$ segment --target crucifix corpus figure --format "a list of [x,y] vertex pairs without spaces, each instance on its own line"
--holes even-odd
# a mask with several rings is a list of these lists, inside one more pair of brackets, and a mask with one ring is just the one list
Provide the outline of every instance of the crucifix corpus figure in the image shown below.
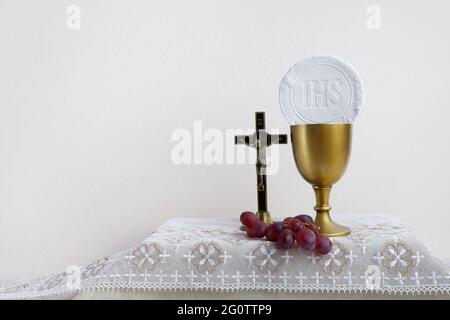
[[257,184],[257,195],[258,207],[257,216],[266,223],[271,224],[272,220],[267,208],[267,190],[266,167],[266,148],[274,144],[287,144],[287,135],[283,134],[279,135],[275,134],[268,134],[265,128],[265,112],[255,112],[255,133],[247,136],[243,135],[235,136],[235,144],[243,144],[255,148],[257,152],[256,164]]

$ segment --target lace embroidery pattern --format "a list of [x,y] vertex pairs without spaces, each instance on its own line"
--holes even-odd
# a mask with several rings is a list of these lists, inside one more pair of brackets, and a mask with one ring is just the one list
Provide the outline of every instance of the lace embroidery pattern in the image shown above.
[[343,244],[337,241],[333,241],[333,246],[332,250],[329,254],[322,256],[318,257],[318,264],[321,268],[322,272],[328,275],[333,275],[331,274],[339,275],[346,271],[349,265],[349,260],[347,259],[349,255],[349,249],[345,248]]
[[414,253],[410,247],[405,242],[401,241],[390,241],[383,246],[381,250],[381,256],[384,258],[379,261],[379,263],[384,270],[391,275],[396,275],[400,274],[404,276],[410,274],[413,270],[415,266],[413,257]]
[[162,251],[160,246],[156,243],[148,244],[143,243],[135,249],[132,253],[131,263],[133,267],[139,271],[145,271],[150,272],[154,270],[161,262],[161,255]]
[[[342,221],[352,227],[352,236],[333,239],[333,250],[329,254],[321,256],[294,248],[287,251],[278,249],[275,244],[265,241],[249,239],[240,231],[238,221],[205,220],[172,220],[158,229],[139,245],[109,257],[99,259],[85,267],[80,267],[80,287],[68,288],[70,273],[65,272],[29,281],[0,283],[0,298],[7,299],[55,296],[70,292],[104,289],[119,290],[127,289],[220,290],[269,290],[301,292],[369,292],[373,290],[379,293],[429,293],[450,294],[450,269],[432,256],[428,249],[399,223],[386,221],[386,216],[375,219]],[[369,267],[378,269],[374,274],[368,273]]]
[[261,276],[267,275],[268,272],[272,273],[277,273],[282,264],[281,261],[281,250],[277,248],[275,244],[268,242],[263,242],[249,253],[248,257],[252,258],[252,266],[259,274]]
[[203,274],[207,272],[212,273],[217,270],[217,268],[223,265],[224,261],[223,257],[224,253],[223,249],[217,243],[213,242],[205,243],[207,242],[199,242],[191,251],[193,258],[191,262],[191,266],[195,269],[196,273]]

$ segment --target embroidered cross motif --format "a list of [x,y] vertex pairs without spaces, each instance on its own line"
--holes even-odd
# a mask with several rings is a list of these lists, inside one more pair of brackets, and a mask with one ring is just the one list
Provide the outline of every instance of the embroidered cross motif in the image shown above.
[[191,250],[188,252],[189,253],[182,256],[187,259],[187,262],[189,266],[190,264],[192,259],[196,257],[192,255],[192,251]]
[[225,282],[225,279],[228,278],[228,275],[225,274],[223,270],[222,269],[219,275],[217,275],[218,280],[219,279],[220,279],[222,284],[226,283]]
[[441,276],[437,275],[435,271],[432,271],[431,275],[427,277],[428,279],[432,280],[433,285],[436,285],[437,284],[439,279],[441,279]]
[[336,280],[340,279],[340,277],[336,275],[334,271],[333,271],[331,275],[332,276],[328,276],[328,279],[331,279],[334,286],[335,284],[336,286]]
[[223,258],[223,264],[226,264],[226,262],[228,258],[232,258],[232,256],[227,254],[227,252],[225,249],[223,254],[219,256],[222,260]]
[[253,270],[251,274],[247,276],[250,278],[251,278],[253,284],[257,283],[256,282],[256,279],[259,278],[259,274],[258,276],[254,270]]
[[272,283],[272,279],[276,277],[272,276],[272,274],[270,270],[266,272],[268,273],[262,276],[266,279],[268,280],[266,281],[270,284]]
[[345,255],[345,258],[349,261],[349,265],[351,266],[354,260],[354,258],[357,258],[358,256],[353,254],[352,250],[349,250],[349,254]]
[[255,260],[256,256],[253,255],[253,252],[248,253],[250,254],[243,256],[249,261],[248,266],[249,267],[250,267],[253,261],[254,258]]
[[287,280],[291,278],[291,276],[288,276],[286,271],[283,271],[282,276],[279,276],[280,279],[282,279],[284,284],[287,284]]
[[129,273],[124,274],[125,277],[128,277],[128,283],[131,283],[132,282],[132,278],[136,276],[137,275],[133,273],[131,267],[128,272]]
[[132,259],[135,257],[132,255],[127,255],[123,258],[127,261],[128,261],[128,264],[130,264]]
[[360,246],[362,250],[362,254],[365,255],[367,248],[371,245],[365,240],[367,239],[362,239],[361,243],[358,245]]
[[359,277],[365,281],[365,286],[369,288],[371,285],[370,281],[371,282],[373,278],[373,276],[366,271],[363,276],[361,276]]
[[300,286],[303,286],[304,281],[303,280],[308,278],[307,276],[303,276],[303,272],[300,271],[297,276],[294,277],[297,279],[298,279],[298,284],[299,282]]
[[320,284],[320,280],[323,279],[323,276],[320,276],[319,272],[316,271],[315,275],[310,277],[312,278],[310,279],[314,279],[317,286],[318,285]]
[[168,255],[166,252],[166,250],[164,250],[163,253],[160,254],[159,257],[162,258],[161,263],[164,263],[166,258],[168,258],[172,255]]
[[348,280],[348,285],[352,285],[352,280],[355,279],[355,276],[353,276],[351,271],[348,271],[346,276],[342,277],[346,280]]
[[293,255],[290,255],[289,250],[286,250],[284,255],[281,256],[282,259],[284,259],[286,265],[288,264],[291,258],[295,258],[294,257]]
[[179,275],[178,270],[175,270],[173,274],[169,276],[172,278],[174,278],[174,282],[176,283],[178,282],[178,278],[180,278],[183,276]]
[[398,281],[400,285],[403,285],[404,284],[404,280],[403,282],[404,278],[401,276],[403,275],[399,272],[396,277],[392,278],[397,281]]
[[309,260],[311,260],[311,264],[314,265],[316,265],[317,261],[321,258],[320,257],[315,255],[315,253],[313,253],[307,256],[308,261]]
[[414,276],[410,278],[416,285],[420,285],[420,280],[424,279],[422,278],[424,277],[421,277],[417,271],[415,273],[414,271]]
[[115,272],[115,273],[109,276],[113,279],[113,283],[116,283],[117,281],[121,276],[118,272],[118,270],[116,267]]
[[160,272],[155,274],[155,278],[156,276],[159,280],[159,282],[163,282],[163,279],[168,276],[165,274],[164,274],[163,270],[160,270]]
[[232,278],[236,279],[236,283],[238,284],[240,283],[240,279],[243,278],[244,278],[244,276],[239,274],[241,273],[237,270],[235,274],[231,276],[233,277]]
[[376,261],[379,265],[381,265],[383,260],[384,260],[384,256],[382,256],[380,252],[377,252],[377,255],[372,257],[372,259]]
[[194,283],[194,279],[198,277],[194,272],[195,271],[191,270],[190,274],[189,274],[185,276],[189,279],[189,283],[191,284]]
[[424,256],[420,254],[419,250],[418,252],[417,250],[415,254],[411,256],[413,260],[414,259],[416,261],[416,265],[417,267]]
[[209,284],[210,280],[210,273],[206,270],[204,274],[200,275],[202,276],[200,277],[205,279],[207,284]]

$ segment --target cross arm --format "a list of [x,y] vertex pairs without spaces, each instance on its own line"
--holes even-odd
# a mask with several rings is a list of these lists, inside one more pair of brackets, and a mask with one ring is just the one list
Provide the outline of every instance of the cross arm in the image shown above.
[[269,134],[267,138],[267,145],[269,146],[273,144],[287,144],[288,142],[288,138],[286,134]]
[[239,135],[235,136],[235,144],[242,144],[254,147],[256,138],[254,134],[252,135]]

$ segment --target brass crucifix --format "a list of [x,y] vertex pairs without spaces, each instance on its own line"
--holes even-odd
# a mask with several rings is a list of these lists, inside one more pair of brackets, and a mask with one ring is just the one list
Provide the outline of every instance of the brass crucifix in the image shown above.
[[256,124],[255,133],[249,136],[235,136],[235,144],[244,144],[256,148],[257,154],[256,163],[257,185],[257,192],[258,208],[257,215],[261,221],[262,220],[271,225],[272,220],[267,209],[267,192],[266,169],[266,148],[274,144],[287,144],[287,135],[283,134],[279,135],[273,134],[268,134],[265,128],[265,112],[255,112],[255,120]]

